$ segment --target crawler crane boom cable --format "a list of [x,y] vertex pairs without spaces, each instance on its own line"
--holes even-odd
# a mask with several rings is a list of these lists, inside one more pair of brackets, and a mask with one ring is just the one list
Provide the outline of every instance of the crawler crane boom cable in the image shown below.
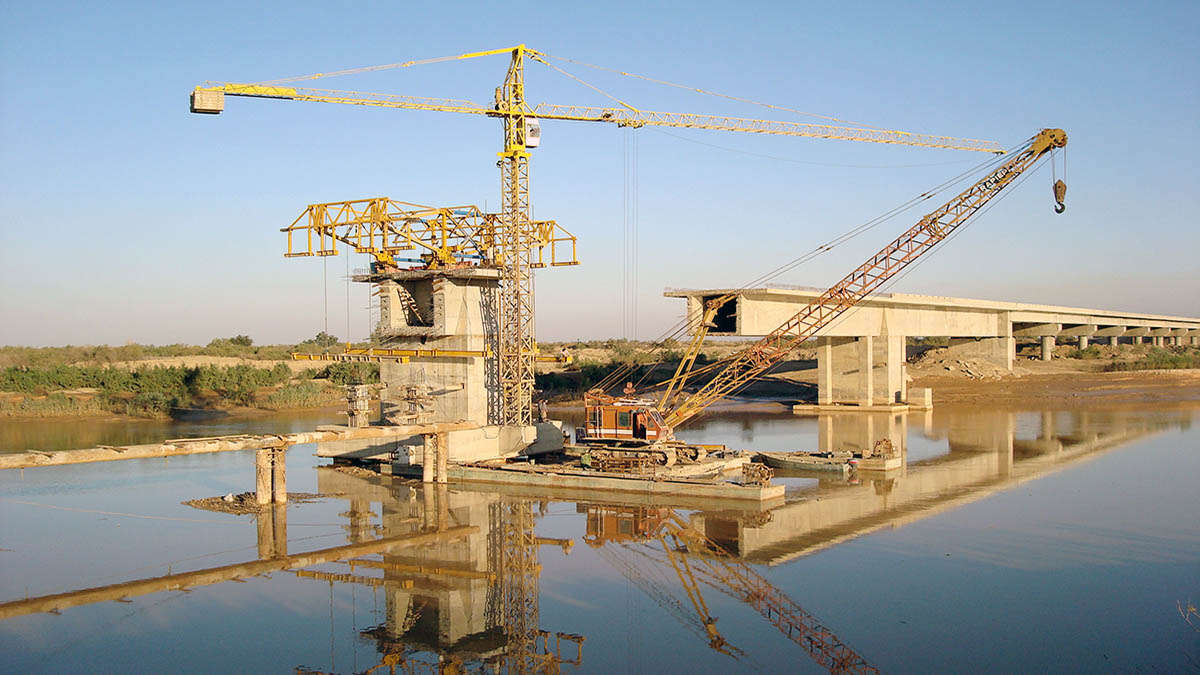
[[[916,196],[874,217],[800,256],[782,264],[744,284],[736,290],[743,291],[766,283],[805,264],[815,258],[888,221],[970,177],[993,169],[1019,148],[1026,145],[1028,141],[1011,147],[1004,155],[989,158],[983,162],[948,179],[939,185]],[[696,321],[690,321],[686,317],[669,328],[654,343],[654,351],[660,354],[665,352],[665,343],[669,340],[676,339],[697,329]],[[605,390],[617,384],[628,376],[637,364],[629,363],[612,372],[597,384],[596,388]],[[693,372],[694,375],[703,373],[726,361],[722,359]],[[639,387],[655,369],[651,366],[637,383]],[[652,366],[661,363],[661,359],[651,364],[642,364]]]

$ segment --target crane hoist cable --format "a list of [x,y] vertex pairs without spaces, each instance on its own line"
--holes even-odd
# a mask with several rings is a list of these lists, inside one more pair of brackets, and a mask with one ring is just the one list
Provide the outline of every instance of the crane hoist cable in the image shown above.
[[877,126],[848,120],[832,116],[803,111],[787,107],[757,101],[750,99],[715,92],[696,87],[676,83],[651,77],[593,64],[565,57],[561,57],[541,52],[546,57],[583,66],[601,71],[605,71],[669,87],[676,88],[701,94],[758,106],[841,123],[873,128],[882,128]]

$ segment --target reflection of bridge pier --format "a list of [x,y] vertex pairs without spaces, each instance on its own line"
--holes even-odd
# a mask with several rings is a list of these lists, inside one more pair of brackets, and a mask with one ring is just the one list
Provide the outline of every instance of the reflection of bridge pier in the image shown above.
[[[577,662],[581,655],[582,636],[543,631],[538,628],[538,546],[553,545],[569,551],[571,540],[537,538],[533,533],[534,514],[532,501],[490,492],[453,491],[444,483],[403,484],[385,476],[357,477],[330,467],[318,467],[318,487],[323,494],[353,495],[350,512],[361,520],[373,502],[380,502],[380,528],[386,537],[404,533],[433,533],[459,530],[464,523],[475,525],[470,535],[453,539],[441,538],[422,546],[382,555],[382,560],[349,559],[351,575],[304,571],[303,576],[374,585],[385,593],[385,622],[366,632],[375,640],[386,665],[429,666],[429,661],[410,658],[414,652],[426,652],[459,664],[470,661],[501,665],[510,672],[538,672],[561,663]],[[559,652],[564,642],[576,647],[575,661],[564,660]],[[383,577],[358,574],[367,569]]]
[[818,420],[818,447],[820,452],[833,452],[846,451],[858,454],[871,450],[877,441],[885,438],[890,439],[895,449],[903,459],[906,455],[908,427],[907,412],[868,412],[840,413],[822,412],[817,414]]
[[363,536],[373,515],[370,507],[378,502],[381,536],[389,537],[446,531],[456,523],[471,523],[479,529],[469,536],[432,542],[422,547],[381,555],[382,560],[349,559],[350,582],[369,571],[377,575],[385,598],[385,623],[371,632],[384,643],[402,641],[408,645],[441,652],[460,651],[461,642],[469,641],[476,656],[496,653],[506,644],[494,598],[497,571],[491,568],[489,547],[494,537],[490,513],[500,498],[485,493],[452,492],[443,484],[402,485],[388,486],[323,467],[318,472],[318,489],[324,494],[354,495],[350,502],[350,537]]
[[[769,518],[738,520],[715,514],[698,514],[693,518],[696,526],[726,549],[752,562],[778,564],[886,527],[896,527],[956,507],[1101,454],[1177,423],[1167,416],[1117,412],[1058,412],[1028,413],[996,412],[964,416],[936,415],[923,434],[932,439],[946,439],[947,453],[935,457],[906,462],[905,472],[878,480],[863,474],[861,484],[822,485],[791,492],[786,505],[769,511]],[[821,421],[822,449],[844,449],[839,444],[861,443],[866,434],[884,436],[883,430],[907,428],[904,422],[883,417],[868,423],[865,413],[853,413]],[[855,421],[862,425],[859,431],[836,432]],[[833,447],[826,446],[826,435],[833,439]]]
[[[260,560],[266,560],[286,557],[288,553],[287,535],[287,517],[285,504],[274,504],[269,506],[262,507],[256,516],[257,522],[257,534],[258,556]],[[364,540],[352,541],[352,543],[359,543]]]

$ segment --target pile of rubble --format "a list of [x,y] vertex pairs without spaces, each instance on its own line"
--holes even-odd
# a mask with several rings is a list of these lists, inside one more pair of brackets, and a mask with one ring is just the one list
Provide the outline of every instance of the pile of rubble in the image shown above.
[[928,375],[938,374],[964,376],[970,379],[998,379],[1002,377],[1021,374],[1021,369],[1016,367],[1010,372],[1001,367],[982,359],[957,358],[949,354],[949,350],[945,348],[931,348],[910,361],[910,367]]

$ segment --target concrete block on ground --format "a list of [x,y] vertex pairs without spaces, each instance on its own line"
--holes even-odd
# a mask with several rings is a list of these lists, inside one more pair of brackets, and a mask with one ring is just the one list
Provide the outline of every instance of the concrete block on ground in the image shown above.
[[962,360],[975,360],[982,361],[997,367],[1012,371],[1015,354],[1015,339],[1011,337],[988,337],[984,338],[951,338],[947,351],[947,355]]
[[923,387],[915,387],[908,390],[908,402],[909,407],[915,409],[927,410],[933,408],[933,393],[931,388]]

